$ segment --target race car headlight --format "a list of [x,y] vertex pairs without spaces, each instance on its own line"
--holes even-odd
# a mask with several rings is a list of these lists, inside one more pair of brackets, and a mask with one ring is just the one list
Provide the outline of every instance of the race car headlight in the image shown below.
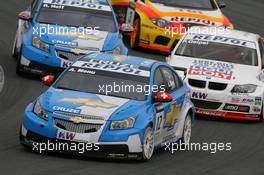
[[136,117],[132,116],[132,117],[127,118],[129,119],[118,121],[112,121],[110,126],[110,130],[120,130],[129,129],[134,127],[134,124],[136,120]]
[[34,106],[33,111],[37,116],[47,121],[48,119],[48,112],[42,108],[38,100],[37,100]]
[[231,92],[234,93],[254,93],[256,90],[257,86],[255,85],[249,84],[245,84],[247,85],[235,85],[232,90]]
[[41,41],[38,37],[34,36],[32,38],[32,45],[37,48],[46,52],[49,52],[49,44],[47,44]]
[[170,28],[171,27],[170,23],[166,20],[161,18],[152,18],[151,20],[153,24],[154,24],[160,27],[165,28]]

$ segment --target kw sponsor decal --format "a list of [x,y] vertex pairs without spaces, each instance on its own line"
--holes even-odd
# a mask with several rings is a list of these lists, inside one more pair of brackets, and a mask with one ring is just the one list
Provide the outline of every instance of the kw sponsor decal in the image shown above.
[[61,36],[75,38],[87,40],[91,40],[98,41],[102,40],[104,38],[94,35],[90,35],[74,32],[60,32],[56,33],[57,36]]
[[57,139],[59,139],[73,141],[76,135],[75,133],[64,131],[58,131],[57,135]]
[[86,98],[64,98],[60,100],[60,101],[64,102],[73,103],[79,105],[83,105],[93,107],[106,108],[108,109],[117,107],[117,105],[112,104],[97,100],[93,100]]
[[193,92],[192,94],[192,98],[196,99],[200,99],[204,100],[207,99],[208,95],[207,93],[197,92]]
[[176,122],[177,122],[177,118],[179,117],[180,109],[179,105],[178,107],[177,104],[173,104],[171,107],[171,109],[169,113],[167,113],[165,123],[165,127],[173,128]]
[[208,77],[215,77],[228,80],[231,80],[233,73],[233,66],[232,64],[216,62],[199,60],[195,60],[190,67],[189,70],[188,74],[191,75],[200,75]]

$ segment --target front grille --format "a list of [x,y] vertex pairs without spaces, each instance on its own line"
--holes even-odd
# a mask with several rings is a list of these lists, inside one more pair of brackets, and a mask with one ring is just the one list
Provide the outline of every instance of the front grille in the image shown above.
[[165,37],[161,36],[157,36],[154,42],[156,44],[164,45],[167,46],[170,41],[170,38]]
[[63,59],[68,60],[73,62],[77,60],[80,56],[85,55],[83,54],[76,54],[72,52],[68,52],[59,50],[56,51],[57,56]]
[[72,132],[81,133],[89,133],[96,132],[101,128],[102,124],[98,124],[82,123],[76,124],[70,121],[63,120],[59,119],[54,119],[54,122],[57,127],[64,130]]
[[192,99],[192,101],[195,107],[198,108],[202,109],[217,110],[222,104],[223,103],[215,102],[211,102],[202,100]]
[[80,114],[76,114],[67,112],[59,111],[55,111],[54,114],[66,116],[74,118],[75,117],[79,117],[83,119],[92,120],[99,120],[104,121],[104,118],[99,116],[95,116]]
[[194,87],[201,88],[205,88],[206,86],[206,81],[197,80],[193,79],[188,79],[188,81],[189,85]]
[[223,83],[221,83],[209,82],[209,84],[208,88],[214,90],[222,91],[226,89],[227,88],[227,84]]

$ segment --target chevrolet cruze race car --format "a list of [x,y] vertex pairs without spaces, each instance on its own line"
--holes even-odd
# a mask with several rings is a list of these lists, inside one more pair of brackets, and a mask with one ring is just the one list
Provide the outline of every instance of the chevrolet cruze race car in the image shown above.
[[[56,81],[52,86],[35,101],[28,105],[25,112],[21,132],[21,144],[29,146],[36,142],[56,141],[79,142],[97,144],[96,154],[111,158],[131,158],[147,160],[151,158],[154,149],[164,145],[181,139],[182,143],[189,143],[191,135],[191,125],[194,115],[194,107],[190,99],[189,90],[176,73],[168,64],[141,58],[124,56],[101,54],[103,53],[92,53],[80,59],[68,68]],[[51,74],[43,78],[44,84],[51,84],[54,78]],[[92,154],[88,151],[87,155]]]
[[[125,19],[125,26],[124,30],[131,30],[127,25],[133,26],[133,30],[130,36],[130,44],[132,48],[136,48],[138,46],[149,49],[156,50],[166,53],[168,53],[173,49],[175,45],[182,36],[190,27],[195,26],[208,26],[217,27],[222,26],[230,28],[233,28],[233,26],[228,19],[228,18],[223,15],[220,9],[225,6],[223,1],[207,0],[138,0],[135,2],[131,1],[129,5]],[[118,6],[121,6],[125,4],[125,1],[113,0],[112,4],[114,5],[115,11],[118,11]]]
[[196,109],[196,113],[206,115],[215,116],[234,119],[247,120],[262,121],[263,117],[264,80],[264,61],[264,47],[262,39],[258,35],[241,31],[233,30],[227,30],[223,31],[219,29],[216,33],[210,33],[206,32],[206,28],[197,28],[199,32],[190,32],[186,34],[173,51],[170,57],[168,57],[168,63],[173,66],[178,68],[187,69],[187,75],[186,82],[191,90],[191,97]]
[[128,49],[123,45],[122,36],[119,32],[116,18],[111,6],[107,0],[33,0],[29,9],[19,14],[18,26],[13,46],[13,56],[18,58],[17,61],[17,73],[24,71],[29,71],[38,74],[44,74],[65,68],[74,61],[81,55],[91,52],[106,52],[118,54],[127,55]]

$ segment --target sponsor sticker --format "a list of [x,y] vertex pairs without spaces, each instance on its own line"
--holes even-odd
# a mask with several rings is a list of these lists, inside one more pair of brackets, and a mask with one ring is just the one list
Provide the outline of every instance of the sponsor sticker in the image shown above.
[[57,135],[57,139],[64,140],[73,141],[75,139],[76,133],[67,131],[58,130]]
[[107,61],[97,60],[92,59],[88,61],[78,61],[72,65],[75,67],[78,67],[86,69],[101,70],[112,72],[114,72],[126,74],[135,75],[139,76],[148,77],[150,76],[150,72],[145,70],[142,70],[132,65],[126,64],[124,64],[120,62],[111,61]]
[[192,94],[192,98],[196,99],[200,99],[204,100],[207,99],[208,95],[207,93],[199,92],[193,92]]
[[81,8],[91,9],[98,10],[107,11],[111,11],[111,9],[109,5],[106,5],[100,4],[99,0],[44,0],[44,7],[47,8],[51,8],[62,9],[66,8],[64,6],[76,7]]
[[54,106],[53,109],[55,111],[59,111],[71,113],[78,114],[82,113],[81,112],[81,110],[77,109],[65,108],[67,107]]
[[221,43],[225,44],[234,45],[256,49],[256,47],[255,43],[249,41],[237,39],[225,37],[223,36],[204,35],[202,34],[188,34],[185,39],[192,40],[197,40],[211,42]]
[[234,66],[232,64],[226,63],[215,62],[211,61],[199,60],[194,60],[189,69],[188,75],[202,75],[208,77],[215,77],[228,80],[232,80],[231,79],[233,75],[233,70]]
[[64,98],[60,100],[60,101],[64,102],[73,103],[78,105],[82,105],[86,106],[95,107],[106,108],[108,109],[117,107],[117,106],[113,104],[107,103],[103,101],[98,100],[94,100],[86,98]]
[[260,97],[255,97],[255,105],[260,106],[262,105],[262,98]]

